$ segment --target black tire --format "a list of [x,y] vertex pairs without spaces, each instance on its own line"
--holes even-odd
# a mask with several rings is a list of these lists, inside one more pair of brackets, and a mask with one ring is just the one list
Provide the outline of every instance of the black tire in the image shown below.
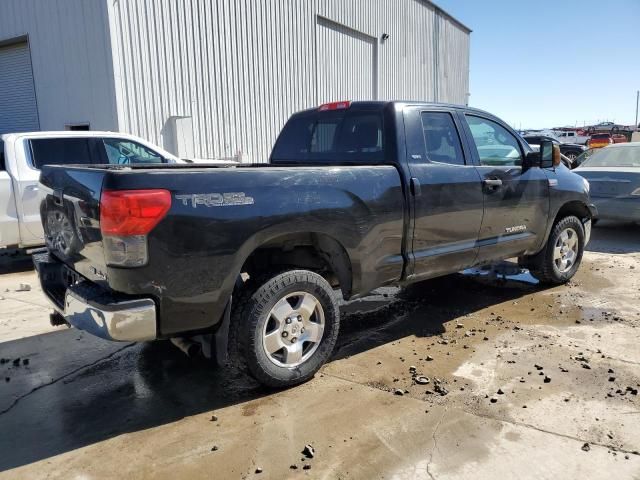
[[[259,382],[269,387],[278,388],[288,387],[302,383],[312,378],[315,374],[329,358],[336,344],[339,328],[339,309],[332,288],[324,278],[313,272],[305,270],[291,270],[255,282],[253,288],[246,288],[232,310],[230,346],[231,361],[251,375]],[[324,327],[319,342],[300,341],[300,348],[305,349],[318,345],[307,351],[309,355],[307,359],[304,354],[299,365],[289,367],[274,363],[277,353],[269,354],[263,344],[263,337],[270,324],[275,321],[271,311],[278,302],[296,297],[299,292],[312,295],[322,308],[312,315],[317,319],[318,312],[322,312]],[[283,325],[283,328],[301,328],[297,325]],[[288,341],[294,340],[296,332],[290,334]],[[299,338],[304,339],[303,332],[298,331]],[[282,352],[285,363],[286,347]]]
[[[529,269],[531,274],[543,284],[558,285],[568,282],[576,273],[580,265],[583,256],[585,235],[583,224],[576,216],[568,216],[559,220],[554,226],[543,250],[534,256],[526,257],[524,263]],[[575,259],[570,267],[565,272],[559,268],[554,259],[555,248],[561,235],[569,229],[571,229],[577,236],[577,250]]]

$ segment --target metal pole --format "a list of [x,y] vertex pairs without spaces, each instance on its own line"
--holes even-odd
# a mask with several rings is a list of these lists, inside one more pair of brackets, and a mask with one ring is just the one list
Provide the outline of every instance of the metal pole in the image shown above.
[[637,91],[636,108],[635,126],[637,129],[638,125],[638,114],[640,99],[640,90]]

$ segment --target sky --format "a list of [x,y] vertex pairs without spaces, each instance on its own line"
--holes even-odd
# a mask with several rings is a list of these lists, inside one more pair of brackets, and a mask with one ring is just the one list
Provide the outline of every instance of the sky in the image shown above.
[[636,91],[640,89],[640,0],[616,0],[610,1],[580,0],[435,0],[436,4],[472,29],[470,60],[470,105],[493,113],[515,128],[548,128],[562,126],[581,126],[607,120],[629,126],[635,122]]

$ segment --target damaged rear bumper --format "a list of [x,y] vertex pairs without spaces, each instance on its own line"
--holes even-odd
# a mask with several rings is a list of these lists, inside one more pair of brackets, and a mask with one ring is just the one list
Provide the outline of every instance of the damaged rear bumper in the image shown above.
[[38,274],[43,291],[57,312],[61,314],[70,325],[104,339],[115,341],[145,341],[157,339],[157,319],[155,302],[149,298],[132,298],[107,291],[99,286],[80,277],[63,263],[46,252],[33,254],[34,265]]

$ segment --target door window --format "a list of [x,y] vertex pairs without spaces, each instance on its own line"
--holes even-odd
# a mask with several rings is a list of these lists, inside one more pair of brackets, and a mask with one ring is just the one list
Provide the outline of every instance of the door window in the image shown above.
[[34,139],[30,140],[32,163],[35,168],[40,169],[44,165],[83,164],[91,164],[92,160],[90,152],[89,139],[85,138],[49,138],[47,139]]
[[427,159],[430,162],[451,164],[458,165],[464,165],[465,161],[462,151],[460,139],[454,122],[450,113],[444,112],[421,112],[421,119]]
[[103,141],[105,148],[107,157],[109,164],[143,164],[166,163],[166,160],[158,153],[136,142],[128,140],[111,138],[105,138]]
[[520,145],[515,136],[502,126],[495,122],[484,118],[468,115],[466,115],[467,122],[471,131],[477,150],[481,165],[492,166],[522,166],[522,155]]

